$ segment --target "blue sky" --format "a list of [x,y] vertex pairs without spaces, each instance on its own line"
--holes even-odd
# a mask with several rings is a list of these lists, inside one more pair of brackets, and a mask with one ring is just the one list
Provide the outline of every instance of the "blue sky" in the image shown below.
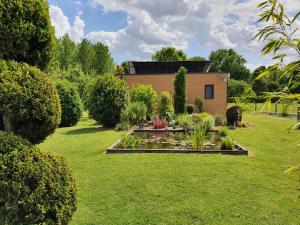
[[[94,42],[103,42],[108,45],[116,62],[119,63],[124,60],[149,60],[154,52],[164,46],[172,46],[183,50],[190,56],[200,56],[207,57],[211,51],[221,48],[232,48],[245,57],[248,62],[247,66],[251,69],[263,64],[271,64],[270,58],[260,56],[260,50],[263,44],[252,39],[260,25],[256,24],[258,12],[256,6],[259,0],[147,0],[49,0],[51,21],[55,28],[57,37],[61,37],[64,33],[68,33],[74,41],[78,42],[85,37]],[[300,6],[300,0],[284,0],[291,13]]]

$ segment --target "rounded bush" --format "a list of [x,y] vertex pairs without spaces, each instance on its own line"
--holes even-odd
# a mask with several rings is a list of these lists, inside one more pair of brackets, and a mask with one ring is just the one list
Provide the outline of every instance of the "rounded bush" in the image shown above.
[[42,153],[37,147],[33,146],[27,141],[19,137],[9,133],[0,131],[0,163],[1,167],[0,178],[0,221],[6,224],[16,225],[19,224],[45,224],[54,225],[58,224],[67,225],[76,209],[77,202],[76,195],[76,187],[75,182],[65,162],[62,157],[53,155],[48,153]]
[[125,109],[122,113],[122,121],[131,125],[138,125],[144,121],[146,119],[147,109],[146,105],[142,102],[131,102]]
[[186,107],[186,110],[188,114],[192,114],[194,111],[194,106],[192,104],[188,104]]
[[14,60],[20,62],[25,62],[33,66],[37,66],[44,70],[52,59],[54,51],[53,51],[55,44],[55,32],[50,20],[48,2],[44,0],[28,0],[24,1],[20,0],[0,0],[0,16],[0,58],[7,60]]
[[60,123],[61,114],[61,110],[59,98],[57,91],[51,80],[43,72],[36,68],[22,63],[17,63],[13,61],[7,61],[0,60],[0,114],[3,125],[3,130],[10,131],[25,138],[34,144],[42,142],[48,135],[53,133]]
[[65,80],[60,80],[56,82],[56,87],[59,95],[62,112],[60,126],[63,127],[67,127],[76,125],[82,115],[82,108],[83,108],[81,100],[79,94],[76,89],[69,81]]
[[162,92],[160,96],[159,112],[159,116],[163,118],[169,117],[168,116],[169,113],[173,114],[174,110],[172,104],[171,98],[169,92]]
[[89,112],[92,118],[101,123],[106,127],[113,127],[120,122],[121,112],[125,108],[127,101],[127,95],[124,81],[118,78],[111,76],[106,75],[100,77],[95,80],[91,87],[88,100],[88,106]]
[[152,85],[148,85],[140,84],[131,89],[130,92],[130,98],[132,102],[142,102],[146,105],[147,109],[147,113],[148,115],[152,113],[153,113],[157,99],[157,94],[153,88]]

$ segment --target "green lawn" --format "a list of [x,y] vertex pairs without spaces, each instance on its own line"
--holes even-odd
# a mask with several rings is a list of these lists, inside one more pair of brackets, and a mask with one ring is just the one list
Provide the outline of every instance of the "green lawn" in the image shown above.
[[287,128],[294,123],[290,120],[268,116],[246,114],[243,119],[252,126],[229,132],[237,142],[245,146],[251,151],[251,157],[240,156],[165,154],[156,154],[104,155],[105,149],[112,144],[120,137],[121,133],[100,128],[91,120],[84,118],[77,127],[59,129],[41,145],[42,149],[60,153],[66,158],[76,177],[79,191],[78,196],[79,200],[78,209],[73,218],[72,224],[80,224],[84,225],[99,224],[174,224],[245,225],[277,225],[300,225],[300,185],[298,173],[288,176],[283,174],[284,170],[300,161],[300,150],[295,146],[300,137],[300,130],[289,134]]

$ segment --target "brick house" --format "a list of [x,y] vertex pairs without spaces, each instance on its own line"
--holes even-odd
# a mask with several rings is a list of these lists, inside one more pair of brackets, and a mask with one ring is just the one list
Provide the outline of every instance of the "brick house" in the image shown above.
[[227,83],[229,74],[225,73],[221,73],[209,72],[210,62],[208,61],[186,61],[164,62],[156,62],[152,61],[142,62],[133,61],[129,62],[128,71],[124,71],[126,73],[118,76],[125,81],[126,85],[130,87],[139,84],[151,84],[158,94],[164,91],[168,91],[172,95],[174,91],[173,82],[176,73],[181,66],[184,66],[188,72],[186,76],[186,85],[187,89],[186,93],[187,97],[187,103],[194,104],[196,97],[198,97],[204,102],[204,111],[214,114],[225,114],[227,106]]

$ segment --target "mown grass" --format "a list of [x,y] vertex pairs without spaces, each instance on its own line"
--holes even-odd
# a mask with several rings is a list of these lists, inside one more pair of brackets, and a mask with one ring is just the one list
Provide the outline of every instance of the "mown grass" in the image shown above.
[[299,174],[296,173],[290,176],[283,174],[284,170],[300,161],[300,150],[295,146],[300,137],[300,131],[296,131],[289,134],[287,130],[294,121],[267,116],[246,114],[243,119],[252,125],[248,128],[243,128],[229,132],[232,137],[251,151],[251,157],[239,156],[166,154],[152,154],[104,155],[105,149],[112,144],[120,137],[121,133],[101,128],[92,120],[85,118],[75,127],[59,129],[40,146],[43,150],[56,152],[65,156],[77,179],[79,204],[71,224],[115,224],[179,224],[252,225],[262,224],[298,225],[300,220],[300,189]]

